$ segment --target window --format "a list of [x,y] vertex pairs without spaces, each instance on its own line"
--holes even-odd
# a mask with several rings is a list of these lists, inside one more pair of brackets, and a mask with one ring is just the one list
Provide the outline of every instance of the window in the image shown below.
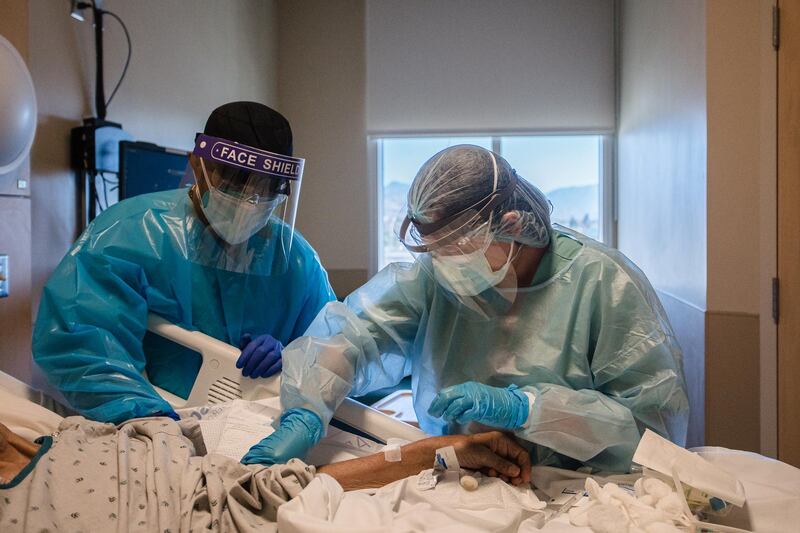
[[397,223],[405,214],[406,198],[410,185],[418,170],[427,159],[442,149],[459,144],[472,144],[491,149],[505,157],[519,174],[542,190],[553,205],[552,222],[566,226],[595,239],[607,241],[610,234],[609,224],[604,212],[610,204],[610,190],[605,182],[611,177],[606,170],[608,138],[602,135],[548,135],[485,136],[377,138],[378,215],[378,269],[392,262],[413,260],[395,235]]

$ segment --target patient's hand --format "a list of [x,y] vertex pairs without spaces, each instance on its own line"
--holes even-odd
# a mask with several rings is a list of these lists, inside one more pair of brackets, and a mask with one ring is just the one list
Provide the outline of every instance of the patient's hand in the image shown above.
[[479,470],[487,475],[501,478],[515,485],[530,482],[531,468],[529,454],[513,437],[497,431],[471,435],[457,435],[427,438],[401,447],[401,462],[386,462],[383,453],[319,467],[318,472],[330,475],[339,481],[345,490],[379,487],[389,483],[418,473],[423,470],[432,468],[436,450],[448,446],[453,446],[461,466],[468,469]]
[[448,446],[453,446],[461,467],[474,470],[478,470],[491,477],[500,477],[505,481],[517,485],[530,482],[531,470],[530,457],[528,451],[518,444],[514,437],[498,431],[493,431],[471,435],[457,435],[429,438],[407,446],[421,445],[431,448],[434,454],[436,449]]

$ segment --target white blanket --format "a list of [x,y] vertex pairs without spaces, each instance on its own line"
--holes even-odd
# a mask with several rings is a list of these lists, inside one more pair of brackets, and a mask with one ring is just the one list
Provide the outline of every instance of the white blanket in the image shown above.
[[[344,492],[336,481],[325,475],[319,475],[298,497],[279,509],[278,520],[280,531],[304,533],[353,532],[466,532],[479,531],[502,532],[591,533],[591,528],[572,526],[566,513],[549,521],[551,508],[544,512],[535,509],[525,493],[496,479],[483,478],[477,492],[467,492],[456,483],[440,483],[434,490],[424,491],[417,489],[417,476],[412,476],[375,491]],[[735,509],[726,518],[714,520],[719,523],[755,532],[795,532],[800,521],[800,469],[753,453],[716,448],[702,448],[695,451],[714,464],[735,474],[743,483],[748,501],[743,509]],[[570,491],[580,493],[586,474],[550,468],[534,468],[534,480],[557,499]],[[638,476],[629,475],[604,478],[623,484],[633,482]]]
[[543,517],[538,501],[530,489],[518,489],[494,478],[481,478],[478,491],[470,492],[462,488],[456,479],[439,483],[434,489],[425,491],[417,488],[417,475],[395,482],[375,491],[358,491],[345,493],[333,478],[323,474],[317,477],[300,495],[279,509],[278,518],[279,531],[311,533],[324,532],[421,532],[516,532],[524,521]]

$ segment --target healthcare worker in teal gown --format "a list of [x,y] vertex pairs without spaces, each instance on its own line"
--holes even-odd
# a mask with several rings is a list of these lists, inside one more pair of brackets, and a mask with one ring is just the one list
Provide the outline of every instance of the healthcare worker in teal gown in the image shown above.
[[233,102],[213,110],[189,160],[196,182],[192,188],[159,192],[131,198],[109,208],[94,220],[62,260],[44,288],[33,337],[33,357],[51,383],[61,391],[73,408],[91,419],[117,423],[131,418],[156,415],[176,416],[171,406],[154,391],[151,383],[184,398],[188,396],[200,366],[200,356],[147,332],[148,312],[188,329],[197,330],[244,349],[250,361],[239,361],[245,376],[267,376],[280,370],[282,345],[301,335],[324,305],[335,297],[316,252],[293,228],[302,175],[303,160],[292,157],[292,133],[286,118],[266,106],[251,102]]
[[549,224],[550,205],[542,193],[518,175],[502,157],[482,148],[465,145],[448,148],[426,161],[411,185],[406,214],[397,234],[416,262],[391,264],[343,301],[328,303],[303,336],[285,348],[281,397],[284,410],[279,430],[252,448],[242,462],[283,462],[290,456],[300,456],[319,439],[341,400],[395,384],[410,374],[414,405],[422,430],[435,435],[492,427],[513,431],[529,448],[536,463],[570,467],[585,465],[611,471],[627,471],[642,432],[647,428],[683,445],[689,414],[679,347],[656,294],[641,271],[622,254],[573,231]]

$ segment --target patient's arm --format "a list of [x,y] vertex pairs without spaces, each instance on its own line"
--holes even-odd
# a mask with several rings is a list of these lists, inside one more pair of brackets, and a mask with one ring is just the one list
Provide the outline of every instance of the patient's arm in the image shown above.
[[401,447],[401,462],[387,462],[382,453],[319,467],[317,471],[334,477],[345,490],[351,490],[380,487],[389,483],[415,474],[432,467],[436,449],[453,445],[461,467],[474,470],[479,470],[488,475],[501,478],[516,485],[530,482],[531,468],[529,453],[511,437],[503,433],[495,431],[472,435],[458,435],[427,438]]

